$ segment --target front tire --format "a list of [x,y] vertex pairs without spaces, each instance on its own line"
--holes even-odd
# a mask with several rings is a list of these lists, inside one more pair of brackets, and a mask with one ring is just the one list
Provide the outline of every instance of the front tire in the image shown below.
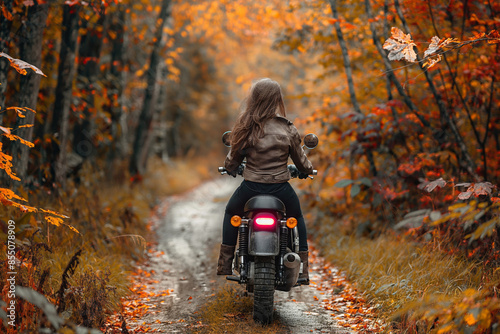
[[274,301],[275,279],[275,260],[274,256],[268,257],[261,257],[257,256],[255,259],[255,269],[254,292],[254,298],[253,317],[254,321],[264,324],[269,324],[273,321]]

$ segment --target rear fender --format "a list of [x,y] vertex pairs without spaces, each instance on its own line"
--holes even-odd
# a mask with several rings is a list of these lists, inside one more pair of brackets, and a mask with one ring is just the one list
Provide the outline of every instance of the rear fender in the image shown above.
[[249,225],[249,254],[255,256],[275,256],[279,254],[279,227],[280,221],[275,213],[267,212],[275,218],[275,222],[274,226],[269,226],[261,227],[254,224],[254,219],[259,215],[252,215],[252,219]]
[[277,231],[257,231],[251,230],[250,234],[249,247],[249,254],[255,256],[273,256],[278,255],[279,251],[279,236]]

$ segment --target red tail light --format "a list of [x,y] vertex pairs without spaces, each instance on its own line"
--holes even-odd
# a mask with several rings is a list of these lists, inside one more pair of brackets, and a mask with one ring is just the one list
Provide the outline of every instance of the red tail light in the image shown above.
[[259,214],[255,219],[255,224],[261,226],[271,226],[275,225],[276,221],[275,217],[271,215],[267,214]]

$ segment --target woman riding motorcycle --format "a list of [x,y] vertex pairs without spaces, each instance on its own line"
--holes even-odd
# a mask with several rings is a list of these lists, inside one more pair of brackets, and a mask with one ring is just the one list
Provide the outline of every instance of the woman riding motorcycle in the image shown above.
[[225,160],[225,168],[230,175],[236,176],[242,162],[246,157],[246,163],[243,173],[244,180],[235,191],[227,204],[223,221],[223,232],[217,271],[217,275],[232,275],[232,263],[238,235],[238,228],[232,226],[230,220],[233,215],[243,216],[243,209],[245,204],[250,198],[259,194],[270,194],[280,199],[285,205],[288,217],[296,217],[300,241],[298,254],[303,264],[303,271],[299,278],[309,285],[308,266],[308,249],[306,228],[298,197],[288,181],[292,177],[287,167],[290,156],[299,172],[299,178],[306,178],[313,170],[313,166],[306,156],[301,144],[301,138],[295,126],[286,117],[285,106],[280,86],[276,81],[266,78],[254,83],[248,96],[243,103],[243,111],[240,115],[231,133],[231,149]]

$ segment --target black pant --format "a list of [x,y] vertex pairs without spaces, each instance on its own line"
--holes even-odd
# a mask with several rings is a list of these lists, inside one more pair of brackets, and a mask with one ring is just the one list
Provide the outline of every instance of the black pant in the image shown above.
[[285,205],[288,217],[292,217],[296,218],[298,222],[297,226],[299,235],[299,251],[308,251],[307,236],[307,232],[298,197],[292,186],[288,182],[275,184],[259,183],[244,180],[235,191],[227,204],[223,222],[223,230],[222,243],[228,245],[233,246],[237,244],[238,229],[230,224],[230,220],[233,215],[243,216],[244,204],[251,198],[260,194],[270,194],[280,199]]

